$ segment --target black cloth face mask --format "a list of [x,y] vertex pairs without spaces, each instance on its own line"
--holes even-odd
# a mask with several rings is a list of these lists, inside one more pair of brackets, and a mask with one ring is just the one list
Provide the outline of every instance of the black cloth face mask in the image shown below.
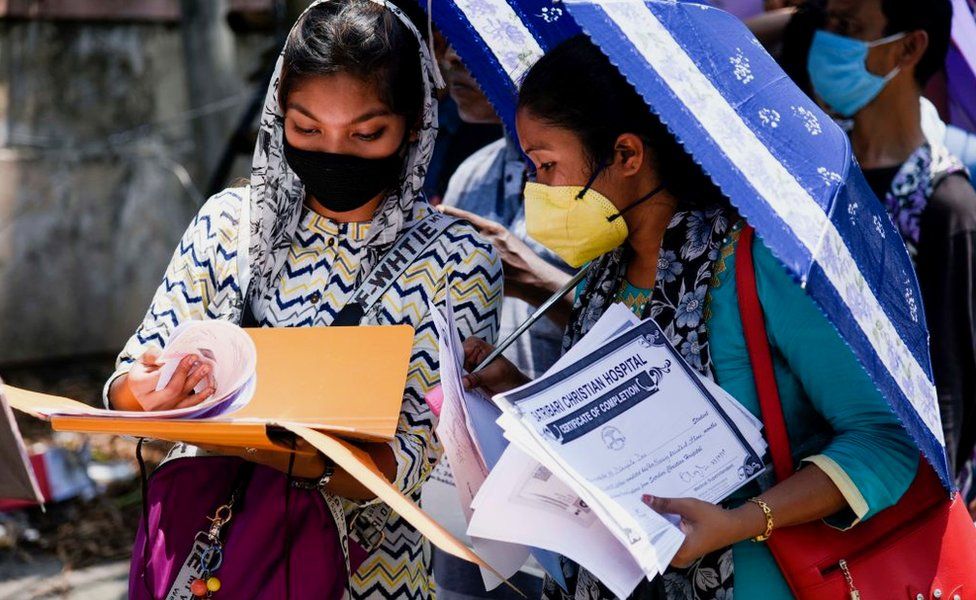
[[283,146],[285,160],[302,182],[307,193],[312,195],[319,204],[331,211],[338,212],[348,212],[359,208],[385,190],[392,188],[398,181],[404,161],[399,150],[386,158],[372,159],[348,155],[304,150],[293,147],[285,137]]

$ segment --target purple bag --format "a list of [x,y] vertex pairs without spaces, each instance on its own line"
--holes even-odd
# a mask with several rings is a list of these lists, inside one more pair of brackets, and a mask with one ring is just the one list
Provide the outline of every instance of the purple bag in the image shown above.
[[163,464],[150,476],[146,493],[146,510],[150,533],[147,546],[145,520],[141,523],[134,542],[129,581],[129,597],[134,600],[192,599],[189,593],[170,593],[175,580],[194,549],[198,534],[208,532],[216,510],[229,502],[237,489],[241,490],[232,517],[221,530],[222,562],[214,574],[220,581],[220,589],[212,594],[213,599],[265,598],[318,599],[343,598],[347,584],[346,561],[332,514],[320,492],[293,487],[285,494],[291,480],[283,473],[257,464],[248,476],[249,463],[234,457],[202,456],[173,459]]

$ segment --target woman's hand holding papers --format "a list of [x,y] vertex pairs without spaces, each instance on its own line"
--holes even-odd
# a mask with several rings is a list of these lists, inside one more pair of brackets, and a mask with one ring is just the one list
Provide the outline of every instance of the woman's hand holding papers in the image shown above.
[[[199,404],[214,394],[215,389],[210,366],[200,361],[198,356],[190,355],[184,357],[166,386],[156,391],[163,366],[158,363],[159,353],[153,350],[148,350],[134,364],[130,372],[114,381],[110,389],[109,398],[114,408],[122,410],[152,411],[185,408]],[[193,389],[206,379],[209,384],[197,394]]]
[[494,349],[492,345],[479,338],[471,337],[463,342],[465,361],[464,368],[470,373],[462,379],[466,389],[481,389],[492,395],[506,392],[531,381],[516,366],[504,357],[497,358],[480,371],[472,372]]
[[683,569],[705,554],[761,534],[765,531],[766,524],[763,512],[755,505],[748,503],[736,509],[728,510],[716,505],[693,498],[662,498],[646,495],[642,498],[648,506],[660,514],[674,514],[681,517],[680,528],[687,537],[670,564]]
[[[766,533],[766,518],[762,509],[749,501],[731,511],[700,500],[689,498],[662,498],[644,495],[643,502],[660,514],[674,514],[681,517],[681,529],[686,535],[685,541],[672,561],[673,566],[685,567],[707,553]],[[829,476],[816,465],[808,464],[759,496],[771,509],[775,524],[772,535],[776,535],[776,528],[792,526],[828,517],[850,506],[846,497]]]

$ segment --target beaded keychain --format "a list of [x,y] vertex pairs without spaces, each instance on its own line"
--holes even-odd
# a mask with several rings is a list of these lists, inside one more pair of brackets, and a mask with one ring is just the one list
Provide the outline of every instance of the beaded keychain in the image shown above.
[[202,533],[205,537],[204,544],[199,548],[198,559],[202,569],[201,576],[190,583],[190,592],[197,598],[212,598],[214,593],[220,590],[221,582],[214,574],[221,566],[223,558],[223,548],[220,539],[220,531],[233,518],[232,499],[230,503],[218,507],[213,517],[208,518],[211,522],[211,528],[205,533],[200,531],[198,538]]

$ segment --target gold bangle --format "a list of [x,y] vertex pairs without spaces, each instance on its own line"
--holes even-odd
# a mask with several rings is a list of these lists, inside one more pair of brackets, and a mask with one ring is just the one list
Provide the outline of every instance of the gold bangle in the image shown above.
[[753,538],[752,541],[757,542],[763,542],[769,539],[773,531],[774,525],[774,521],[771,509],[767,503],[757,497],[748,499],[748,501],[757,505],[763,512],[766,522],[766,528],[764,533]]

